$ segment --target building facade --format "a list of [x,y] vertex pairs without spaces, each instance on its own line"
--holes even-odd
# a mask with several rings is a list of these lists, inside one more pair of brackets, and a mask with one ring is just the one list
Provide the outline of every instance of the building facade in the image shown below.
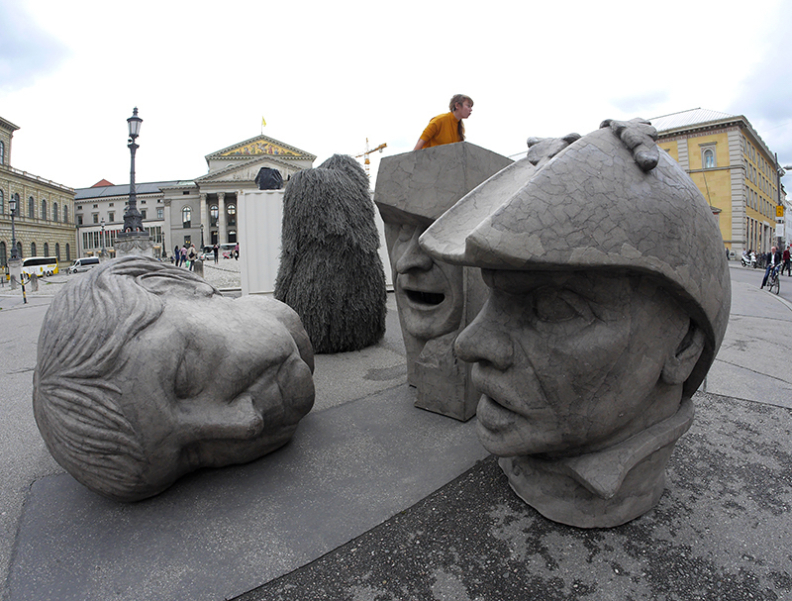
[[74,190],[68,187],[13,167],[11,163],[12,137],[19,127],[0,117],[0,267],[5,268],[11,255],[12,243],[12,225],[10,201],[15,199],[17,207],[13,222],[18,257],[25,258],[36,256],[54,256],[61,262],[69,262],[76,258],[76,241],[74,221]]
[[239,242],[238,205],[238,194],[258,189],[256,178],[262,168],[277,169],[285,183],[294,174],[302,169],[311,168],[316,156],[272,138],[261,135],[206,155],[208,173],[191,181],[180,182],[162,188],[166,210],[166,229],[171,233],[168,248],[192,243],[198,246]]
[[[315,156],[279,141],[262,135],[206,155],[208,173],[192,180],[174,180],[136,184],[137,205],[143,216],[144,227],[150,234],[154,243],[155,256],[171,257],[175,247],[193,244],[197,247],[239,242],[238,197],[243,191],[257,190],[256,176],[262,168],[277,169],[285,183],[298,170],[312,167]],[[129,199],[129,185],[113,185],[103,180],[90,188],[76,189],[75,194],[75,206],[80,256],[97,255],[104,247],[112,257],[116,237],[123,227],[123,218]]]
[[744,250],[752,249],[757,252],[768,252],[777,241],[776,232],[777,207],[784,206],[784,193],[780,181],[783,171],[779,169],[774,155],[746,118],[703,109],[694,109],[650,120],[658,132],[658,145],[671,155],[690,176],[714,210],[726,248],[738,255]]
[[[123,222],[129,199],[129,184],[116,185],[103,180],[89,188],[76,189],[74,199],[79,257],[97,256],[104,248],[110,257],[115,256],[115,241],[117,236],[123,229]],[[137,206],[142,215],[144,228],[149,233],[154,244],[154,256],[162,256],[167,250],[165,209],[163,187],[174,185],[176,181],[136,183]]]

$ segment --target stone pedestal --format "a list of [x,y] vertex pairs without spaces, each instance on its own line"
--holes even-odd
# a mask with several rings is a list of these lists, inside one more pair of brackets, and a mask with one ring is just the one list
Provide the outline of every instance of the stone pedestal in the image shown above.
[[21,270],[22,260],[17,258],[18,259],[10,259],[8,263],[9,269],[11,288],[13,290],[17,289],[20,285],[21,279]]
[[116,258],[130,255],[134,255],[155,258],[154,253],[154,244],[147,232],[125,232],[118,235],[114,246],[116,253]]

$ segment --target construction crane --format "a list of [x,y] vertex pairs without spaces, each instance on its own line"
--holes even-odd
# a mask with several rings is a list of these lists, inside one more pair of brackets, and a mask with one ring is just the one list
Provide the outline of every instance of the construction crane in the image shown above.
[[375,148],[369,150],[369,141],[366,137],[366,149],[363,153],[356,156],[355,158],[365,157],[364,162],[364,166],[367,176],[370,175],[370,162],[369,155],[373,153],[378,151],[381,153],[383,149],[387,147],[386,143],[381,144]]

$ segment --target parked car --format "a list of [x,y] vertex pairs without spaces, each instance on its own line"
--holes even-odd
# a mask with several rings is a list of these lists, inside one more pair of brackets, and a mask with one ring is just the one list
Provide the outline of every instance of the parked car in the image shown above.
[[204,262],[214,261],[214,254],[212,246],[204,246],[202,250],[199,254],[199,259]]
[[78,258],[72,263],[68,269],[68,274],[83,272],[93,268],[99,266],[100,262],[98,257],[86,257],[82,258]]
[[236,247],[237,243],[224,243],[219,246],[220,256],[224,259],[234,259],[234,251]]

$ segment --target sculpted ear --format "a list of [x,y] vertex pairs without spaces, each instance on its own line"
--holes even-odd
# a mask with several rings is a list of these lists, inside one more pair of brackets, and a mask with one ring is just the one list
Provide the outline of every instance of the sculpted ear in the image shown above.
[[705,339],[703,331],[691,320],[686,334],[681,342],[678,346],[675,354],[667,359],[663,369],[662,376],[663,381],[669,384],[681,384],[685,382],[690,375],[698,360],[703,350]]

